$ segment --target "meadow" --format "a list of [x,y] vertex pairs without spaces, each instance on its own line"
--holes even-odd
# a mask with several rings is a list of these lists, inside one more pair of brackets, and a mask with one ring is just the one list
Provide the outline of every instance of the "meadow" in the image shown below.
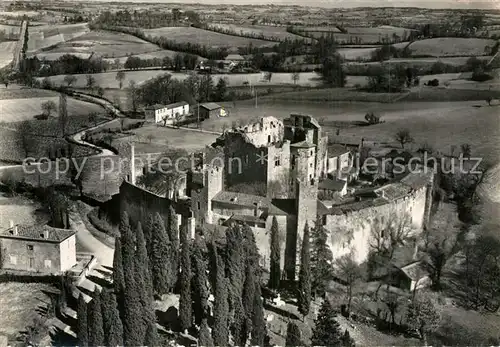
[[[229,86],[242,86],[247,85],[269,86],[285,84],[293,84],[292,73],[273,73],[270,82],[266,81],[264,73],[254,73],[252,74],[213,74],[212,76],[215,82],[220,78],[226,78]],[[138,85],[150,79],[167,73],[171,74],[173,78],[183,80],[189,76],[189,73],[183,72],[168,72],[164,70],[139,70],[135,71],[125,71],[125,79],[122,86],[127,86],[130,80],[134,80]],[[103,88],[118,88],[118,82],[116,79],[116,72],[101,73],[93,74],[97,84]],[[303,85],[316,86],[320,84],[317,73],[312,72],[301,73],[296,85]],[[86,75],[73,75],[78,79],[72,86],[76,88],[84,88],[86,85]],[[56,85],[64,85],[64,75],[49,76],[50,81]]]
[[205,30],[192,27],[162,27],[164,28],[150,29],[143,30],[145,34],[154,37],[160,36],[173,41],[181,43],[189,43],[203,45],[214,48],[217,47],[247,47],[250,43],[255,47],[272,46],[276,44],[275,42],[261,40],[217,33],[212,31]]
[[44,49],[47,49],[68,41],[85,34],[90,31],[87,24],[83,23],[83,24],[52,25],[45,25],[33,27],[29,27],[28,32],[29,36],[27,53],[30,55],[34,54]]
[[262,36],[266,38],[281,40],[290,39],[302,39],[302,37],[288,32],[286,31],[286,27],[282,26],[265,26],[253,25],[243,26],[231,24],[210,24],[210,27],[216,27],[225,30],[229,30],[234,32],[238,35],[242,34],[245,35],[255,35]]
[[21,26],[0,24],[0,31],[6,32],[4,33],[7,35],[18,35],[20,31],[20,27]]
[[[67,40],[58,38],[61,34],[51,36],[45,40],[41,40],[44,47],[53,46],[45,41],[53,41],[58,40],[57,44],[52,48],[44,50],[42,55],[53,54],[87,54],[89,55],[93,53],[104,58],[124,57],[129,55],[154,52],[161,50],[158,46],[137,38],[131,35],[120,33],[103,31],[93,31],[89,32],[83,32],[76,37]],[[37,43],[37,47],[42,47]]]
[[413,42],[407,47],[410,49],[413,56],[432,56],[436,57],[459,56],[481,56],[488,55],[491,53],[487,48],[491,49],[495,44],[495,40],[472,38],[433,38]]
[[15,41],[8,41],[4,42],[0,42],[0,68],[2,68],[10,64],[13,59],[13,56],[14,52],[17,42]]

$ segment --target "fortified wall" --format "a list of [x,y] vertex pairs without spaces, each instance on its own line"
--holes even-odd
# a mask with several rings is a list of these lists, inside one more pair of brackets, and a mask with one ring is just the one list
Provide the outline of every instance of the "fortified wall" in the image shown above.
[[392,225],[409,228],[409,235],[418,235],[427,225],[429,220],[432,201],[432,193],[434,181],[434,173],[419,176],[418,182],[405,180],[395,186],[406,189],[402,192],[396,193],[393,185],[388,185],[381,188],[380,197],[369,201],[361,201],[332,207],[329,213],[322,216],[322,224],[329,233],[327,243],[336,259],[353,251],[354,259],[359,263],[366,261],[370,250],[370,243],[376,234],[384,238],[384,231]]

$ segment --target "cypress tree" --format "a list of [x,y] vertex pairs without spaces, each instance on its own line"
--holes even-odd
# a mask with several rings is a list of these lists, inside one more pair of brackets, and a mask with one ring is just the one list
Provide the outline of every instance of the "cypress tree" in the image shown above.
[[169,208],[168,231],[169,239],[170,239],[173,251],[172,254],[172,266],[174,270],[174,280],[173,278],[174,286],[177,279],[177,275],[179,268],[179,259],[180,249],[179,230],[177,222],[177,218],[176,213],[174,208],[171,204]]
[[351,337],[347,329],[346,329],[343,335],[341,340],[342,342],[342,346],[345,347],[355,347],[355,343],[353,339]]
[[267,335],[266,322],[264,317],[264,313],[263,302],[262,300],[260,286],[256,286],[256,292],[254,298],[254,311],[252,324],[251,341],[253,346],[264,346],[266,339]]
[[102,293],[102,307],[103,319],[104,341],[104,345],[110,347],[123,346],[123,328],[119,313],[117,304],[116,297],[111,291],[104,289]]
[[233,317],[232,326],[232,332],[234,337],[240,338],[244,324],[245,314],[242,301],[243,289],[245,278],[245,252],[243,234],[239,226],[233,226],[226,232],[226,252],[228,259],[227,265],[228,271],[228,278],[230,282],[229,293],[230,311],[233,313],[229,315]]
[[199,234],[197,234],[194,243],[192,260],[194,272],[192,277],[193,281],[193,308],[196,324],[200,325],[203,318],[207,317],[208,313],[208,303],[209,293],[207,273],[207,267],[205,259],[206,247],[204,241]]
[[149,320],[147,324],[146,331],[146,333],[144,341],[144,346],[150,347],[154,347],[159,345],[158,342],[158,336],[157,332],[156,321]]
[[219,256],[215,250],[216,266],[216,274],[214,302],[214,326],[212,332],[213,339],[216,346],[227,346],[229,343],[229,312],[228,299],[229,293],[228,289],[229,283],[225,276],[225,265],[220,254]]
[[191,286],[191,271],[190,248],[190,243],[188,239],[182,244],[181,262],[181,266],[180,283],[181,287],[180,291],[179,308],[179,317],[182,331],[189,329],[192,325],[192,309]]
[[323,294],[325,291],[325,285],[332,277],[332,268],[331,263],[333,259],[333,256],[331,251],[327,244],[327,237],[328,237],[326,229],[321,225],[321,221],[319,219],[312,230],[311,237],[312,241],[311,254],[310,258],[311,260],[311,285],[314,295]]
[[286,342],[285,346],[290,347],[294,347],[301,346],[303,345],[301,341],[301,333],[297,324],[293,322],[289,322],[287,326]]
[[168,293],[172,288],[172,275],[173,271],[171,261],[172,252],[171,245],[167,232],[165,228],[165,224],[159,213],[156,213],[154,219],[154,226],[152,238],[152,250],[153,250],[151,267],[153,280],[153,286],[155,293],[160,295]]
[[308,227],[307,222],[304,229],[303,242],[302,241],[301,255],[301,260],[299,273],[298,294],[298,309],[301,314],[305,316],[309,313],[311,298],[311,280],[310,257],[309,227]]
[[317,317],[315,321],[315,325],[312,332],[311,345],[316,346],[343,346],[342,342],[343,336],[340,326],[335,319],[335,313],[333,309],[328,300],[324,300],[322,304],[319,312]]
[[145,328],[143,318],[144,309],[141,301],[142,279],[138,274],[141,270],[136,265],[135,246],[135,242],[132,231],[128,223],[128,218],[122,218],[122,222],[120,226],[123,240],[123,248],[122,246],[125,277],[124,308],[123,320],[124,340],[125,345],[130,346],[136,346],[143,344],[145,333]]
[[281,257],[280,245],[279,230],[277,220],[275,215],[273,218],[271,229],[271,237],[270,272],[269,287],[272,289],[278,289],[279,287],[281,275],[281,271],[280,267]]
[[143,301],[150,303],[153,301],[153,289],[152,280],[147,251],[147,246],[142,227],[140,221],[137,226],[136,237],[136,264],[140,266],[139,268],[139,274],[142,278],[142,293],[144,297]]
[[120,237],[115,237],[115,246],[113,262],[113,284],[115,293],[119,299],[122,299],[125,286],[124,272],[123,269],[122,250],[121,241]]
[[89,308],[88,312],[89,316],[89,342],[90,346],[100,346],[104,345],[105,337],[104,339],[103,323],[103,319],[101,309],[101,295],[100,291],[96,289],[94,293],[93,297],[89,304]]
[[152,214],[148,214],[148,216],[145,224],[143,229],[145,242],[146,242],[146,247],[150,265],[151,267],[152,259],[152,252],[153,254],[152,245],[152,236],[154,232],[154,218]]
[[77,326],[77,330],[78,346],[85,347],[89,346],[89,341],[88,332],[89,328],[87,322],[88,315],[87,310],[87,305],[83,296],[81,293],[78,298],[77,311],[77,320],[78,318]]
[[198,342],[198,345],[202,347],[213,347],[214,343],[211,334],[208,324],[208,322],[206,318],[204,318],[201,323]]

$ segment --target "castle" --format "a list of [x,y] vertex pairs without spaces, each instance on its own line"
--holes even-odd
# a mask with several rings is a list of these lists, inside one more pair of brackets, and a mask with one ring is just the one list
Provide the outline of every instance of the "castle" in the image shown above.
[[174,193],[166,197],[190,211],[186,222],[194,233],[194,228],[223,230],[233,224],[246,224],[252,228],[260,251],[263,266],[268,267],[270,256],[270,231],[272,222],[275,217],[279,225],[281,249],[281,266],[287,279],[295,279],[298,271],[298,256],[306,223],[311,229],[319,223],[328,231],[328,244],[335,258],[353,251],[356,261],[362,262],[367,259],[372,230],[375,226],[385,228],[394,222],[394,216],[408,217],[412,228],[416,231],[422,230],[429,217],[432,193],[433,175],[425,170],[411,172],[385,185],[371,189],[369,197],[356,196],[355,189],[349,188],[351,182],[357,178],[359,169],[355,164],[359,151],[339,144],[328,144],[328,140],[317,121],[309,115],[293,114],[289,118],[282,121],[272,117],[261,118],[259,122],[226,131],[218,141],[222,146],[219,156],[211,156],[204,152],[197,166],[190,169]]

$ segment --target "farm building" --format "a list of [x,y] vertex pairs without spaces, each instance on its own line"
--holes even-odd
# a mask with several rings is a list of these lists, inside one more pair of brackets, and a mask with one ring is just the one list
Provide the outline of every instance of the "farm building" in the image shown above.
[[157,104],[149,106],[145,108],[145,120],[156,123],[165,122],[165,124],[172,124],[181,117],[189,116],[189,103],[182,101],[183,102],[172,103],[174,104],[165,105]]
[[11,221],[11,227],[0,234],[0,241],[2,253],[5,257],[1,268],[14,270],[44,272],[47,273],[58,273],[66,271],[76,264],[76,241],[75,232],[72,230],[53,228],[46,225],[14,225]]
[[428,266],[429,265],[422,261],[415,261],[411,263],[401,267],[394,267],[391,275],[391,280],[392,284],[402,289],[411,291],[425,287],[430,285],[431,281]]
[[225,59],[226,61],[230,61],[236,63],[240,63],[245,61],[245,59],[242,55],[238,54],[229,54]]
[[212,117],[216,117],[221,115],[222,107],[215,103],[212,102],[208,103],[200,104],[200,109],[199,113],[200,119],[207,119]]

